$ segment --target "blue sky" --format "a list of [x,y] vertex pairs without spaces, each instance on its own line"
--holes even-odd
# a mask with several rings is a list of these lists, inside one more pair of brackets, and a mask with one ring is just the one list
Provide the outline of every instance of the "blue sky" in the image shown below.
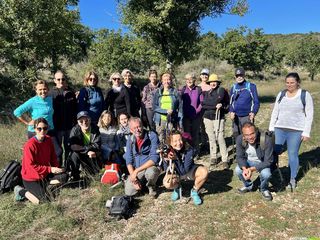
[[[247,26],[251,29],[258,28],[262,28],[266,34],[279,33],[285,34],[290,33],[297,33],[320,32],[320,19],[319,15],[320,7],[320,0],[249,0],[249,12],[243,17],[228,15],[223,15],[217,18],[206,18],[201,21],[201,32],[204,33],[211,31],[215,32],[221,35],[230,28],[234,28],[240,26]],[[121,24],[117,10],[116,0],[81,0],[79,5],[82,23],[93,29],[105,28],[112,29],[120,29],[124,32],[126,32],[128,28]]]

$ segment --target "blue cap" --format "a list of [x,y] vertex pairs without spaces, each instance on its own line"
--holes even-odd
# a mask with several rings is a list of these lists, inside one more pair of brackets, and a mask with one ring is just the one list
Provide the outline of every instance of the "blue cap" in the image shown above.
[[77,119],[78,121],[81,117],[85,117],[90,118],[90,117],[87,111],[82,111],[78,113],[77,115]]

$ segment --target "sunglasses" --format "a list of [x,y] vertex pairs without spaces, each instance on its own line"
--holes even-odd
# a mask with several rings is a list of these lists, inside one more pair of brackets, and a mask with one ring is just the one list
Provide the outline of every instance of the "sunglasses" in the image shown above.
[[65,78],[58,78],[55,80],[60,81],[65,81]]
[[36,128],[40,133],[43,129],[43,131],[47,131],[48,129],[48,127],[38,127]]
[[235,75],[236,78],[240,77],[244,77],[244,75],[240,75],[242,74],[238,75]]
[[112,78],[112,80],[122,80],[119,78]]
[[83,123],[88,123],[90,121],[87,119],[82,119],[77,121],[82,124]]
[[97,79],[95,78],[89,78],[89,81],[95,81]]

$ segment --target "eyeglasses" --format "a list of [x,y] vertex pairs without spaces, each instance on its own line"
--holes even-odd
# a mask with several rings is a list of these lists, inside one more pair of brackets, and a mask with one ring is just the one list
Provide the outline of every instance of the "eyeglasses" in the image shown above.
[[112,78],[112,80],[116,81],[117,80],[122,80],[119,78]]
[[78,122],[82,124],[83,123],[88,123],[90,121],[87,119],[81,119],[83,120],[78,120]]
[[55,80],[60,81],[65,81],[65,78],[58,78]]
[[48,127],[38,127],[36,128],[40,133],[43,129],[43,131],[47,131],[48,129]]
[[95,78],[89,78],[89,81],[95,81],[97,79]]

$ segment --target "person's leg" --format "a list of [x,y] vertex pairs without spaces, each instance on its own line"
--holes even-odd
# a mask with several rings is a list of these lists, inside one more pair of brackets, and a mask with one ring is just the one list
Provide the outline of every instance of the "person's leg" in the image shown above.
[[55,134],[55,138],[57,142],[57,145],[60,146],[61,150],[61,156],[57,156],[59,161],[60,166],[64,165],[63,164],[63,151],[62,147],[63,141],[64,131],[56,131]]
[[158,178],[160,174],[160,170],[155,166],[149,167],[151,168],[146,169],[145,173],[145,177],[147,181],[146,186],[147,186],[149,191],[149,195],[154,196],[156,196],[156,183]]
[[[216,127],[216,129],[219,129],[218,134],[218,142],[221,155],[222,161],[223,162],[227,162],[228,160],[228,154],[225,139],[224,137],[225,121],[226,120],[223,119],[215,121]],[[220,120],[220,125],[219,123]]]
[[239,119],[237,115],[235,115],[235,117],[233,121],[232,122],[232,127],[233,137],[235,141],[240,134],[241,134],[240,125]]
[[209,139],[210,153],[210,158],[215,160],[217,159],[217,155],[216,142],[214,131],[214,120],[209,120],[211,119],[204,118],[204,120],[205,130],[207,134]]
[[77,180],[76,181],[80,179],[80,162],[81,164],[80,157],[80,153],[73,152],[70,157],[69,160],[67,168],[71,171],[71,174],[73,178],[73,180]]
[[206,168],[203,166],[199,166],[196,170],[194,174],[194,189],[198,191],[203,185],[207,179],[208,177],[208,172],[207,168]]
[[[140,189],[138,191],[137,186],[138,185],[134,185],[131,180],[129,175],[125,182],[125,195],[132,196],[136,195]],[[137,175],[137,177],[140,182],[140,185],[143,180],[144,182],[145,177],[145,170],[140,172]]]
[[[184,132],[186,132],[190,134],[191,137],[193,135],[191,134],[192,128],[192,120],[186,117],[184,118],[183,119],[183,128]],[[193,139],[192,137],[192,141],[193,143]]]
[[162,143],[162,142],[167,140],[163,138],[167,137],[169,136],[165,136],[166,134],[165,130],[166,132],[167,128],[166,130],[166,121],[160,120],[160,124],[157,124],[156,127],[156,131],[158,134],[160,143]]
[[201,118],[199,117],[195,118],[197,119],[192,120],[191,125],[192,123],[191,128],[192,126],[191,130],[191,134],[192,138],[193,146],[197,154],[199,154],[199,135],[200,129],[199,127],[201,123]]
[[56,154],[60,164],[61,166],[62,160],[62,154],[63,152],[61,146],[61,142],[60,145],[56,137],[56,132],[53,130],[49,130],[48,133],[49,137],[50,136],[54,146]]
[[63,131],[63,138],[62,145],[64,149],[64,161],[66,160],[69,155],[70,151],[69,141],[70,135],[71,130],[65,130],[67,131]]
[[268,184],[271,177],[271,172],[270,168],[264,168],[260,173],[260,181],[261,185],[260,186],[261,192],[268,190]]
[[290,175],[290,179],[295,179],[297,175],[299,166],[299,150],[301,143],[301,137],[302,131],[288,131],[287,136],[288,136],[287,141],[287,148],[288,152],[289,164],[291,174]]
[[242,168],[241,170],[238,164],[235,169],[235,174],[238,176],[239,180],[243,182],[244,186],[245,187],[249,190],[253,189],[252,188],[253,183],[252,182],[251,180],[245,180],[242,174],[243,172]]
[[283,147],[287,139],[287,131],[286,131],[283,129],[279,128],[275,128],[274,131],[275,137],[275,141],[274,152],[278,155],[282,153],[283,149]]
[[148,123],[150,130],[154,130],[156,129],[155,124],[153,120],[154,112],[152,109],[148,108],[147,110],[146,108],[146,112]]
[[35,204],[39,204],[41,200],[42,201],[47,199],[45,190],[44,185],[42,182],[43,181],[27,181],[23,180],[23,184],[25,188],[18,193],[22,196],[25,197],[33,203]]

